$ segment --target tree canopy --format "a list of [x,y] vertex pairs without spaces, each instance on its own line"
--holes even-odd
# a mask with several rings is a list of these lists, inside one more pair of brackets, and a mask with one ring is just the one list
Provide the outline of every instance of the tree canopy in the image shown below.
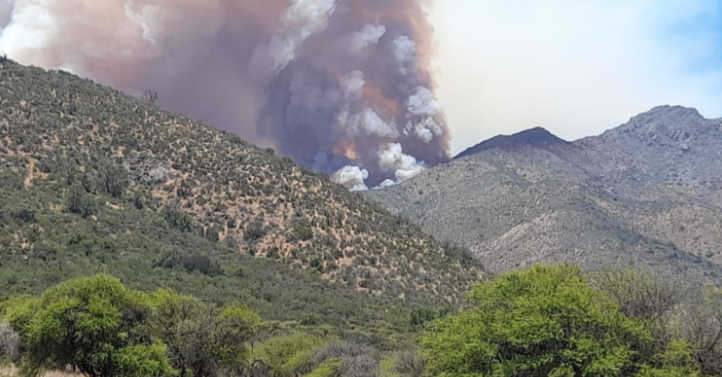
[[470,309],[437,321],[423,339],[422,346],[431,375],[443,377],[460,376],[528,377],[545,376],[563,377],[570,376],[697,376],[699,367],[692,358],[693,349],[685,340],[674,340],[656,353],[652,335],[643,321],[629,317],[622,312],[618,304],[593,287],[591,281],[584,276],[579,268],[567,265],[551,267],[538,265],[527,270],[501,275],[488,282],[477,285],[469,294]]
[[247,362],[247,344],[260,318],[244,306],[237,304],[220,309],[202,303],[194,298],[180,295],[170,290],[160,290],[152,294],[129,290],[117,279],[104,275],[93,277],[68,281],[50,289],[38,298],[17,298],[8,305],[7,316],[13,329],[21,336],[19,365],[24,375],[38,375],[42,370],[71,368],[91,377],[160,377],[177,375],[199,377],[213,376],[221,368],[234,368]]
[[23,356],[21,366],[27,374],[34,374],[45,368],[63,368],[68,365],[91,377],[120,376],[169,376],[175,373],[165,356],[165,346],[154,341],[150,331],[149,320],[151,304],[147,296],[127,289],[116,279],[106,276],[69,281],[50,289],[37,299],[28,299],[21,305],[13,306],[9,315],[11,324],[21,335]]

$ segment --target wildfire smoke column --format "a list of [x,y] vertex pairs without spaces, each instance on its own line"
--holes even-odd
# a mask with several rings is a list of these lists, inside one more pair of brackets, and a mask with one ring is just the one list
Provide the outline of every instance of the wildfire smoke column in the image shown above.
[[139,96],[145,90],[158,91],[161,103],[166,107],[236,133],[256,143],[273,147],[303,164],[330,173],[332,179],[354,190],[391,185],[419,174],[425,167],[449,160],[449,132],[441,106],[435,96],[431,68],[433,30],[427,20],[428,1],[410,0],[159,0],[7,0],[0,3],[0,22],[5,22],[0,38],[0,50],[22,63],[70,71]]

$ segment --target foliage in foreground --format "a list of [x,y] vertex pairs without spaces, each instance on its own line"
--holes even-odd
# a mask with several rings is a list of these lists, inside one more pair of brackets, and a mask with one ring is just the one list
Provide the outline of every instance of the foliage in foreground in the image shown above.
[[546,267],[536,266],[531,269],[499,276],[490,282],[476,286],[468,296],[473,308],[437,321],[423,339],[422,345],[428,364],[428,372],[434,376],[513,376],[517,377],[536,376],[570,377],[575,376],[699,376],[701,367],[695,358],[695,347],[685,339],[671,339],[661,344],[655,340],[646,321],[626,315],[620,309],[619,304],[594,287],[590,279],[583,276],[579,268],[571,266]]
[[411,312],[408,320],[426,331],[421,338],[421,354],[416,353],[414,345],[396,343],[376,333],[353,332],[318,322],[318,318],[302,317],[293,322],[266,322],[242,304],[232,304],[221,307],[164,289],[148,293],[131,290],[107,275],[68,281],[45,291],[40,297],[21,296],[0,303],[0,312],[9,325],[0,325],[0,362],[15,362],[24,376],[36,376],[45,370],[72,368],[89,376],[274,377],[450,377],[454,376],[533,377],[619,376],[624,377],[722,376],[722,291],[712,287],[678,289],[643,273],[627,271],[606,271],[587,277],[576,266],[537,266],[527,270],[509,273],[479,284],[468,294],[469,307],[459,312],[422,310]]
[[93,277],[68,281],[45,291],[40,297],[20,296],[0,304],[0,311],[9,325],[0,326],[0,359],[15,363],[23,376],[37,376],[48,370],[74,370],[91,377],[164,377],[168,376],[197,377],[231,376],[282,377],[315,376],[319,377],[418,376],[418,364],[409,363],[405,352],[396,359],[388,341],[375,335],[343,331],[328,325],[305,326],[300,323],[261,322],[260,317],[243,305],[235,304],[219,307],[164,289],[149,293],[130,290],[113,277],[100,275]]
[[20,336],[21,341],[18,362],[23,375],[34,376],[45,370],[70,368],[92,377],[158,377],[180,375],[213,376],[217,368],[239,366],[246,360],[246,343],[250,338],[259,318],[242,306],[236,305],[217,311],[202,305],[192,298],[180,296],[170,291],[159,291],[151,295],[127,289],[117,279],[102,275],[95,277],[70,281],[49,289],[40,298],[18,298],[7,305],[7,316],[12,327]]

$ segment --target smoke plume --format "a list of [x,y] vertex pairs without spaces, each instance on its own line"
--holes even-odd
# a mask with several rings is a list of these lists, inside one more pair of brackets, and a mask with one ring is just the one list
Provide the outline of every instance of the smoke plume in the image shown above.
[[449,131],[440,105],[434,94],[434,81],[430,70],[432,29],[425,15],[429,0],[5,0],[0,0],[0,21],[4,25],[0,39],[0,51],[22,63],[70,71],[138,96],[148,89],[159,93],[159,102],[169,109],[233,132],[257,144],[269,146],[307,166],[326,171],[336,181],[355,191],[394,184],[419,174],[426,167],[449,159]]

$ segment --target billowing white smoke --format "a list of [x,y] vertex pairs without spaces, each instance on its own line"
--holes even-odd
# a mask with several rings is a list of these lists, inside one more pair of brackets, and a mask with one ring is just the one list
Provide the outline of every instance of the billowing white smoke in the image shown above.
[[263,47],[257,51],[256,64],[270,63],[270,67],[273,74],[277,74],[296,58],[298,51],[306,40],[315,34],[324,31],[327,27],[328,20],[335,11],[336,0],[290,0],[291,4],[283,16],[281,23],[282,27],[279,34],[274,35],[269,45]]
[[328,172],[333,180],[355,191],[392,185],[418,175],[429,164],[447,161],[449,133],[440,104],[433,92],[434,83],[429,69],[431,28],[425,20],[425,0],[75,0],[0,0],[0,51],[23,63],[67,70],[136,95],[147,89],[158,91],[162,105],[235,132],[259,144],[272,146],[300,163]]
[[370,176],[368,171],[355,166],[345,166],[331,175],[331,179],[336,182],[340,182],[344,184],[352,191],[365,191],[369,188],[365,185],[365,181]]
[[355,50],[361,50],[371,45],[377,44],[381,38],[386,34],[386,27],[383,25],[367,25],[360,31],[354,33],[353,38],[351,42],[351,47]]
[[[417,86],[415,91],[409,98],[407,104],[407,122],[403,130],[404,135],[416,138],[428,144],[436,137],[442,137],[447,131],[443,119],[443,111],[440,103],[429,89],[423,86]],[[379,184],[378,188],[388,187],[417,176],[425,169],[425,165],[412,156],[404,154],[400,143],[391,143],[381,147],[378,151],[378,164],[383,172],[394,174],[395,180],[386,179]],[[398,129],[393,120],[382,119],[372,108],[368,107],[351,116],[347,107],[339,114],[338,121],[342,127],[350,132],[349,136],[374,135],[383,138],[395,138],[399,136]],[[399,65],[399,69],[403,76],[413,74],[412,70],[417,60],[415,43],[408,37],[401,35],[394,40],[394,55]],[[363,72],[355,71],[342,79],[341,86],[346,96],[351,101],[362,100],[361,92],[365,83]],[[386,33],[386,28],[382,25],[367,25],[363,30],[354,34],[353,47],[359,49],[378,42],[378,39]],[[349,187],[356,191],[363,190],[367,187],[363,181],[358,184],[361,174],[354,170],[357,174],[347,181],[342,180],[348,176],[350,166],[346,166],[337,174],[332,175],[332,179]]]
[[411,114],[421,117],[421,121],[417,123],[408,122],[404,130],[405,134],[410,135],[414,135],[421,140],[428,143],[436,137],[444,134],[445,130],[445,126],[439,118],[443,114],[440,102],[435,97],[433,93],[425,87],[419,86],[415,94],[410,97],[407,110]]
[[408,66],[413,66],[416,61],[416,48],[415,43],[407,36],[403,35],[398,37],[394,40],[395,49],[394,53],[397,60],[402,65],[401,69],[406,73],[408,71],[405,71]]
[[424,168],[423,162],[419,162],[412,156],[404,154],[401,144],[395,143],[397,144],[388,144],[385,149],[379,151],[378,155],[381,168],[387,172],[393,172],[397,181],[404,181],[412,178],[420,174]]
[[32,2],[16,8],[14,0],[9,1],[5,0],[0,8],[4,13],[0,15],[0,19],[6,22],[0,40],[0,48],[3,52],[12,54],[15,50],[21,50],[40,49],[44,48],[52,37],[52,33],[57,29],[56,21],[48,9],[44,6],[43,2]]

